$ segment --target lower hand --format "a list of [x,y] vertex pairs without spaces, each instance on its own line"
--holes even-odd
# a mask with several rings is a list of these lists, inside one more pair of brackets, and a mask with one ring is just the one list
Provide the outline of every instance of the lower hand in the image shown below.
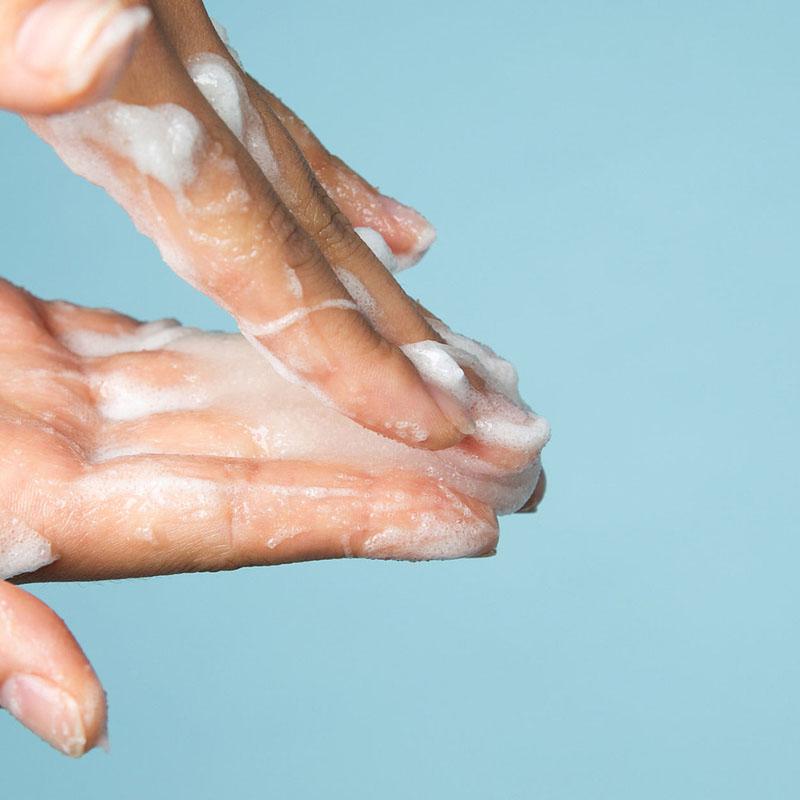
[[[538,455],[547,433],[539,421],[502,395],[485,391],[485,420],[478,418],[478,433],[447,452],[422,451],[376,436],[274,374],[240,336],[202,333],[172,325],[144,325],[117,313],[39,300],[3,281],[0,285],[0,434],[3,444],[0,472],[0,574],[15,581],[107,579],[352,556],[413,559],[491,555],[497,542],[496,510],[507,511],[521,505],[538,475]],[[63,622],[43,603],[14,584],[0,581],[0,703],[52,745],[73,756],[80,755],[103,739],[106,717],[105,699],[99,680]],[[511,446],[481,438],[481,422],[492,419],[529,433],[527,446]]]

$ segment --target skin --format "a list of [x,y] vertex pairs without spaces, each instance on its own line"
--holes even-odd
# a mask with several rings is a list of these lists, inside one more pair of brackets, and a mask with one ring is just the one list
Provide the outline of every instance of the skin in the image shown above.
[[[16,583],[32,580],[102,579],[351,556],[414,558],[413,547],[388,543],[370,547],[370,538],[386,528],[428,513],[443,526],[467,520],[475,533],[458,556],[492,554],[498,530],[492,509],[425,478],[390,472],[377,476],[351,466],[346,469],[306,462],[268,462],[259,456],[225,409],[141,420],[136,425],[110,424],[98,411],[97,381],[120,368],[155,386],[176,370],[175,354],[155,352],[84,359],[65,349],[60,338],[71,329],[134,328],[138,323],[120,315],[42,302],[4,282],[0,286],[0,317],[4,332],[0,354],[0,422],[4,444],[0,474],[0,511],[18,516],[49,541],[58,560],[38,572],[0,585],[0,703],[54,747],[76,757],[102,742],[106,723],[106,700],[97,676],[61,618]],[[267,343],[280,356],[302,346],[325,355],[309,378],[336,400],[343,412],[364,426],[393,435],[385,420],[399,407],[402,419],[416,419],[429,433],[421,448],[478,447],[467,435],[470,422],[463,409],[433,397],[397,345],[438,337],[426,322],[426,312],[410,300],[352,229],[363,224],[379,231],[396,254],[413,261],[431,243],[432,229],[418,213],[386,197],[329,152],[291,110],[249,76],[242,74],[250,99],[262,119],[283,180],[273,187],[188,78],[185,63],[196,53],[209,52],[231,60],[198,0],[162,0],[148,4],[153,19],[101,53],[86,51],[80,80],[66,70],[68,60],[55,57],[50,68],[32,70],[19,49],[20,33],[41,0],[5,0],[0,9],[0,106],[26,114],[35,126],[47,124],[39,115],[72,110],[108,97],[139,106],[174,102],[191,111],[222,150],[235,161],[253,201],[253,212],[237,229],[238,247],[249,248],[253,230],[267,229],[269,245],[247,282],[232,270],[221,283],[202,273],[196,284],[240,318],[245,310],[265,323],[294,307],[279,277],[285,263],[297,269],[306,305],[349,297],[331,267],[344,264],[366,286],[379,308],[379,322],[370,323],[356,311],[333,307],[311,315],[301,334],[290,328],[280,340]],[[188,487],[184,493],[168,493],[162,505],[131,504],[137,473],[148,479],[155,469]],[[92,456],[105,445],[145,441],[143,456],[97,463]],[[191,495],[193,485],[215,489],[204,523],[185,524],[186,509],[204,501]],[[269,492],[275,487],[319,486],[333,491],[323,502],[298,493],[277,504]],[[265,547],[265,536],[281,526],[296,532],[273,547]],[[479,453],[502,468],[513,466],[508,452]],[[104,503],[98,505],[89,488],[93,479],[103,480]],[[92,5],[92,0],[52,0],[48,13],[58,5]],[[120,1],[105,10],[116,11],[144,4]],[[529,504],[535,507],[545,486],[542,479]],[[203,363],[194,363],[199,382],[205,380]],[[230,451],[224,456],[215,448],[221,440]],[[225,188],[211,184],[209,198]]]

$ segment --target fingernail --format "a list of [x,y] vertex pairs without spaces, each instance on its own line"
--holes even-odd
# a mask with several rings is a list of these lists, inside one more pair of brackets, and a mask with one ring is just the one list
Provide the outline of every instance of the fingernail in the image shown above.
[[109,736],[107,726],[100,735],[97,740],[96,747],[102,749],[105,753],[110,754],[111,752],[111,745]]
[[533,492],[517,513],[523,513],[527,514],[536,512],[540,503],[544,496],[547,482],[544,470],[541,470],[540,474]]
[[465,436],[474,434],[477,430],[476,425],[469,413],[459,401],[438,386],[428,384],[428,389],[437,405],[445,417]]
[[125,7],[119,0],[47,0],[28,15],[17,34],[16,51],[20,60],[30,71],[46,76],[61,76],[66,91],[79,92],[94,82],[106,85],[121,72],[153,14],[144,6]]
[[402,270],[414,265],[421,259],[434,243],[437,237],[436,229],[423,215],[411,207],[403,204],[387,195],[380,195],[380,202],[386,215],[401,225],[403,229],[413,238],[413,245],[405,252],[395,253],[398,270]]
[[0,704],[10,712],[17,720],[55,748],[72,757],[78,757],[86,751],[86,735],[78,704],[74,698],[50,681],[35,675],[15,674],[8,678],[0,688]]

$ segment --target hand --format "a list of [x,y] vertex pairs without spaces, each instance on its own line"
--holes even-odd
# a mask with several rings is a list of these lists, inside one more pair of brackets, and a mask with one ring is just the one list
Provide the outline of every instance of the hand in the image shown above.
[[[113,100],[62,117],[30,118],[31,125],[51,142],[71,168],[108,189],[129,211],[140,228],[156,240],[166,261],[181,275],[232,313],[242,330],[276,368],[364,426],[415,447],[438,449],[453,446],[474,428],[468,412],[458,400],[424,381],[400,348],[409,343],[438,339],[438,334],[352,227],[366,224],[384,234],[393,252],[385,251],[384,260],[411,264],[433,241],[434,231],[420,215],[383,196],[326,152],[296,116],[242,71],[215,31],[199,0],[152,0],[154,18],[113,93]],[[372,312],[368,321],[352,300],[368,295]],[[370,232],[374,249],[386,248],[379,236]],[[325,185],[342,208],[326,194]]]
[[[508,512],[522,505],[539,476],[539,452],[547,437],[546,423],[514,402],[511,383],[501,391],[486,390],[473,404],[479,432],[451,450],[435,452],[417,450],[370,433],[270,370],[241,336],[204,333],[168,322],[145,325],[113,312],[40,301],[8,283],[0,282],[0,441],[0,576],[18,581],[106,579],[351,556],[408,559],[450,558],[492,554],[497,540],[496,511]],[[106,715],[105,699],[97,677],[62,621],[36,598],[0,580],[0,703],[53,746],[78,756],[102,740]],[[504,370],[499,359],[440,327],[485,382]]]

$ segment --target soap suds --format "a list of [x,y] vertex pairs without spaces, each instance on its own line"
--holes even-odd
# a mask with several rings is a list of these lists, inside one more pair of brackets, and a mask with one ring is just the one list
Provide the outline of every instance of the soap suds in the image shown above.
[[[277,186],[281,180],[280,172],[267,138],[263,121],[251,102],[245,86],[237,71],[226,59],[211,53],[193,55],[187,62],[187,69],[194,83],[227,126],[243,145],[273,186]],[[290,187],[281,184],[282,191],[288,191]]]
[[237,51],[232,47],[227,29],[215,19],[211,18],[212,24],[217,34],[236,63],[243,69],[245,69],[243,63]]
[[433,341],[424,341],[401,346],[401,350],[412,362],[425,381],[444,390],[450,394],[463,405],[468,405],[474,392],[471,387],[463,370],[457,361],[455,352],[450,352],[449,346]]
[[204,407],[207,403],[207,399],[202,389],[191,386],[169,387],[158,387],[136,379],[124,372],[105,374],[93,383],[98,397],[98,410],[109,421],[129,421],[163,413],[192,410]]
[[0,511],[0,580],[6,580],[21,574],[33,572],[57,560],[57,556],[53,553],[50,542],[35,531],[19,518],[4,511]]
[[240,326],[243,333],[256,337],[268,337],[283,331],[287,328],[308,317],[315,312],[322,310],[333,308],[359,311],[358,307],[354,302],[344,299],[330,299],[309,307],[304,307],[296,309],[275,320],[259,324],[242,321]]
[[106,101],[84,110],[50,118],[49,123],[60,139],[66,142],[91,141],[130,161],[139,173],[156,179],[176,194],[197,178],[200,158],[205,142],[205,137],[200,123],[189,111],[175,104],[166,104],[149,107],[123,104],[113,101]]
[[102,357],[124,353],[167,349],[171,342],[197,331],[196,329],[181,326],[177,320],[167,319],[139,325],[132,333],[109,334],[83,329],[75,329],[67,331],[58,338],[71,352],[84,357]]
[[358,277],[347,269],[340,267],[334,267],[335,274],[346,290],[356,303],[361,312],[377,330],[380,330],[381,322],[381,314],[377,303],[370,293]]
[[[314,386],[301,387],[295,375],[290,382],[282,378],[283,363],[275,359],[274,371],[257,366],[257,357],[241,336],[204,334],[184,337],[175,342],[175,349],[219,365],[219,386],[206,386],[210,405],[221,405],[239,416],[267,458],[347,465],[380,473],[387,469],[399,468],[442,481],[460,493],[484,502],[500,514],[514,512],[526,502],[532,492],[541,469],[538,455],[550,435],[546,421],[512,398],[516,391],[513,368],[493,353],[475,343],[469,344],[473,354],[453,345],[430,342],[413,344],[409,349],[424,377],[466,403],[478,429],[465,443],[473,441],[490,450],[485,457],[478,457],[471,448],[454,447],[443,451],[429,451],[411,447],[369,431],[338,412]],[[503,394],[492,389],[479,393],[467,384],[462,370],[467,365],[502,376]],[[399,421],[389,432],[411,444],[426,438],[425,432],[416,429],[413,423]],[[495,449],[501,450],[503,466],[491,462]],[[254,404],[245,397],[269,398],[269,402]],[[254,347],[263,347],[257,339],[250,337]]]

